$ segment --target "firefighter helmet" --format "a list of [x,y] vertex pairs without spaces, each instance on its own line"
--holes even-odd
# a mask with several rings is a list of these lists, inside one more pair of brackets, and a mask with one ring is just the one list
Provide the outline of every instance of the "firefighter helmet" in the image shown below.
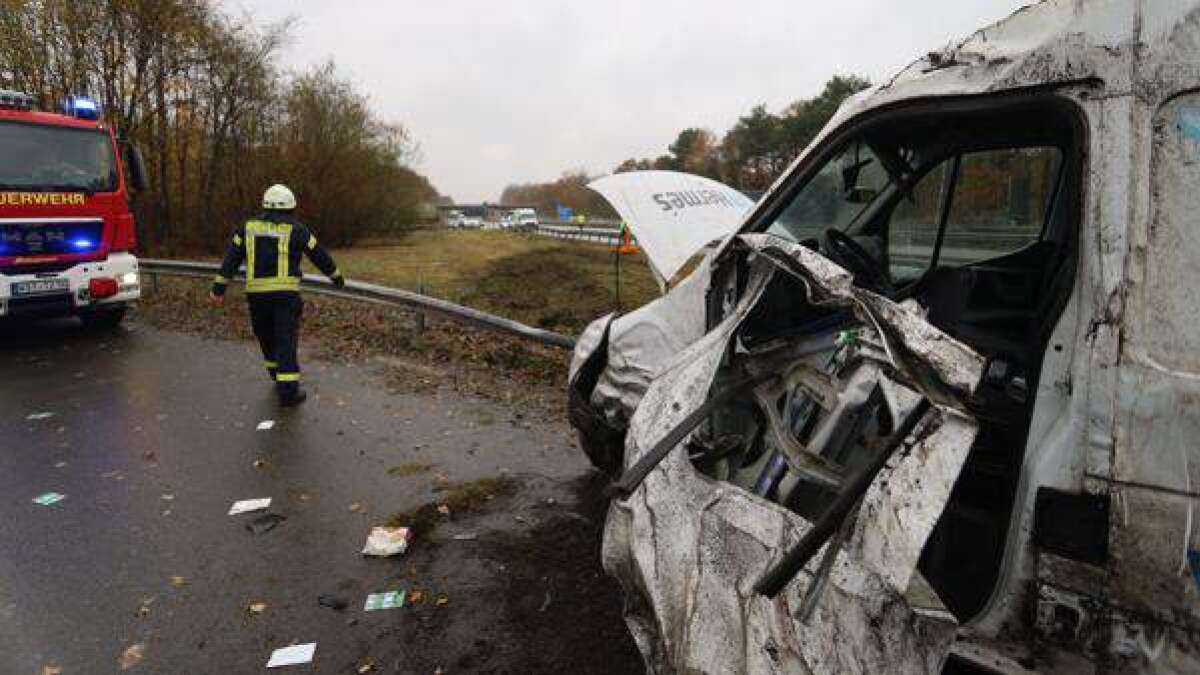
[[293,210],[296,206],[296,200],[292,191],[284,185],[280,184],[274,184],[265,191],[263,198],[263,208],[270,210]]

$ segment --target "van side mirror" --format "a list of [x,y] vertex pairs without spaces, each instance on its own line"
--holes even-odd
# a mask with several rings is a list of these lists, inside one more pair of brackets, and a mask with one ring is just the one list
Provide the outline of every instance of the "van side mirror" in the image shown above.
[[143,156],[138,147],[131,143],[126,142],[124,145],[125,162],[129,172],[130,184],[134,191],[141,192],[148,190],[148,176]]

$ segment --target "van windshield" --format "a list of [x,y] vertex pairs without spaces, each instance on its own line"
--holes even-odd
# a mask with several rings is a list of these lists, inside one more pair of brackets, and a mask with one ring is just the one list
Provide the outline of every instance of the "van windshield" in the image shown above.
[[108,134],[99,130],[79,129],[13,122],[0,122],[0,189],[31,191],[70,191],[103,192],[115,191],[117,187],[117,164],[112,143]]

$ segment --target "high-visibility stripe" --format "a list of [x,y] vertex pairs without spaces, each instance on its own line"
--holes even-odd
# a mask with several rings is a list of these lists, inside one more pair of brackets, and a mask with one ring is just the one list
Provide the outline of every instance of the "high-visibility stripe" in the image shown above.
[[219,274],[214,277],[214,282],[220,284],[228,284],[230,280]]
[[300,279],[295,277],[287,277],[285,278],[262,278],[251,281],[247,281],[246,288],[246,293],[272,292],[275,291],[295,291],[299,290],[300,284]]
[[277,262],[276,273],[278,277],[287,277],[289,274],[288,264],[289,256],[289,248],[291,236],[290,226],[288,226],[287,231],[282,233],[278,241],[277,252]]
[[317,240],[314,236],[310,234],[310,237],[307,243],[307,249],[312,250],[316,248],[318,244]]
[[278,362],[269,360],[264,362],[266,367],[269,368],[278,368],[279,365]]
[[255,275],[255,267],[254,263],[255,257],[255,237],[251,229],[255,223],[252,221],[246,224],[246,239],[245,243],[246,255],[246,279],[247,291],[253,285],[256,280]]
[[243,241],[241,236],[240,235],[235,233],[233,237],[233,243],[237,246],[241,246]]
[[275,379],[279,382],[295,382],[300,380],[300,373],[278,373]]

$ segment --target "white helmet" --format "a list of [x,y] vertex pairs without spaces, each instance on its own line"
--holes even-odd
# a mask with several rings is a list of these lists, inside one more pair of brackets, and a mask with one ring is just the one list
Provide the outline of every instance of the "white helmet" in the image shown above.
[[274,184],[265,191],[263,198],[263,208],[270,210],[293,210],[296,206],[296,200],[292,191],[284,185],[280,184]]

